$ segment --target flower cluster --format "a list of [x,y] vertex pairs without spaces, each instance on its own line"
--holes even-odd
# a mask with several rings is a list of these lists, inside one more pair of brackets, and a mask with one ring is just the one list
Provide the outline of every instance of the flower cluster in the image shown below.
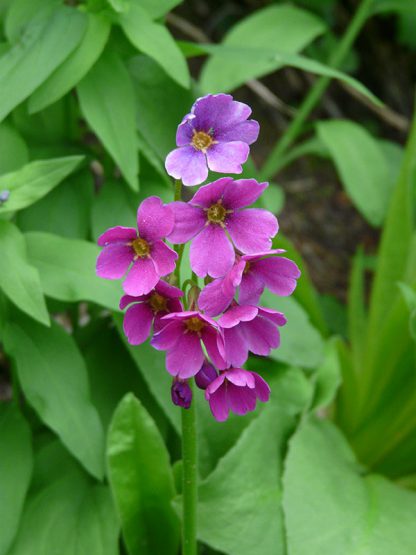
[[[115,227],[106,231],[97,241],[104,248],[97,259],[97,275],[109,279],[119,279],[126,275],[123,284],[125,293],[120,302],[120,309],[127,308],[124,318],[124,331],[130,344],[139,345],[151,335],[151,344],[155,349],[166,352],[166,369],[173,377],[172,402],[187,409],[192,401],[191,378],[203,390],[215,418],[220,421],[226,420],[230,411],[241,415],[255,409],[257,400],[267,402],[271,389],[260,375],[242,368],[250,353],[266,356],[280,344],[279,328],[287,323],[283,313],[258,305],[265,287],[277,295],[288,296],[294,291],[300,273],[296,263],[280,255],[285,251],[272,248],[272,240],[279,230],[276,216],[267,210],[248,207],[256,201],[269,184],[250,179],[234,180],[230,177],[223,177],[201,187],[187,203],[179,200],[164,205],[158,197],[149,197],[139,205],[137,217],[137,228]],[[257,121],[247,119],[252,111],[247,105],[234,101],[230,95],[218,94],[199,98],[177,129],[177,148],[167,156],[166,165],[167,172],[185,185],[201,184],[208,177],[208,169],[225,173],[240,173],[249,153],[249,145],[257,139],[259,128]],[[185,243],[190,243],[190,262],[192,274],[178,289],[176,266]],[[201,292],[199,278],[203,278],[204,286]],[[188,285],[192,286],[186,296],[184,291]],[[175,248],[169,247],[164,240],[169,241]]]

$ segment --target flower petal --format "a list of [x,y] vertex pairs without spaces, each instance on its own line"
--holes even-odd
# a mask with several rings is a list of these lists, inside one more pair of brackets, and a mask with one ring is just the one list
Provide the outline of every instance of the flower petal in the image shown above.
[[169,247],[162,241],[156,241],[152,246],[150,256],[153,261],[156,272],[159,276],[163,276],[167,275],[171,273],[175,270],[175,263],[178,257],[178,255],[174,250]]
[[246,304],[257,305],[264,290],[265,286],[263,280],[258,276],[256,272],[250,269],[246,274],[244,274],[240,283],[238,300],[240,304]]
[[173,347],[168,350],[166,360],[166,367],[169,373],[182,379],[186,379],[195,375],[200,369],[204,360],[204,356],[198,335],[195,333],[183,333]]
[[297,280],[300,276],[300,271],[297,265],[292,260],[282,257],[275,257],[259,260],[252,263],[252,271],[256,273],[263,281],[267,288],[268,288],[275,294],[282,296],[288,296],[293,292],[297,284]]
[[212,128],[214,131],[214,136],[222,130],[234,127],[237,124],[246,120],[251,114],[251,108],[247,105],[238,101],[234,101],[232,96],[224,93],[220,93],[205,96],[197,99],[192,108],[192,112],[196,117],[194,121],[195,128],[207,131]]
[[258,308],[254,306],[245,306],[235,305],[228,310],[219,318],[218,323],[222,328],[232,328],[236,326],[241,322],[245,322],[253,320],[257,316],[258,312]]
[[238,415],[244,415],[256,409],[256,395],[255,391],[250,389],[247,387],[240,387],[230,383],[227,389],[230,406],[232,412]]
[[124,316],[123,326],[124,332],[130,344],[134,345],[138,345],[144,342],[149,336],[153,319],[153,312],[147,303],[138,303],[128,308]]
[[201,337],[204,344],[209,357],[217,368],[222,369],[226,368],[227,364],[224,358],[225,351],[224,353],[223,339],[217,330],[211,327],[205,327],[202,332]]
[[174,214],[174,226],[172,232],[169,234],[168,239],[172,244],[179,244],[187,242],[203,229],[206,222],[206,216],[203,210],[188,203],[177,201],[170,204]]
[[267,182],[258,183],[255,179],[243,179],[239,180],[235,180],[230,186],[225,189],[223,198],[224,206],[229,209],[236,209],[248,206],[255,202],[269,185]]
[[156,270],[152,258],[140,258],[135,261],[123,283],[123,290],[129,295],[137,296],[149,293],[155,286],[159,280],[159,276]]
[[278,327],[268,319],[259,316],[252,321],[241,324],[242,330],[247,343],[247,348],[254,354],[264,356],[268,356],[271,350],[277,348],[280,343],[280,335]]
[[137,223],[140,236],[149,241],[155,241],[163,238],[170,234],[173,229],[174,223],[174,214],[172,208],[168,205],[164,205],[160,198],[156,196],[152,196],[145,199],[139,206],[137,216]]
[[260,129],[259,123],[254,120],[249,120],[245,121],[242,121],[238,123],[230,123],[228,127],[218,130],[215,134],[215,139],[221,142],[242,141],[249,145],[255,142],[258,137]]
[[198,301],[199,306],[204,312],[210,316],[216,316],[228,308],[234,296],[234,292],[230,295],[225,294],[223,290],[223,279],[221,278],[215,280],[206,286],[205,287],[200,294]]
[[[174,346],[178,340],[182,335],[184,331],[182,323],[177,321],[165,321],[165,324],[161,330],[154,334],[151,340],[151,345],[157,350],[168,350],[174,347]],[[161,320],[164,321],[163,317]]]
[[209,225],[198,235],[192,240],[190,251],[190,261],[192,270],[200,277],[204,277],[208,275],[215,278],[224,276],[230,269],[234,263],[235,255],[234,250],[224,231],[218,224]]
[[252,372],[252,374],[255,380],[255,389],[257,396],[258,399],[262,402],[266,402],[269,400],[270,396],[271,390],[269,386],[265,380],[258,374],[254,372]]
[[131,247],[120,243],[116,243],[114,244],[109,244],[102,250],[97,259],[96,268],[96,272],[99,277],[107,279],[119,279],[125,274],[131,263],[133,261],[134,253]]
[[233,183],[233,179],[229,177],[224,177],[203,186],[197,191],[190,201],[190,204],[193,205],[199,206],[203,208],[208,208],[212,205],[217,203],[223,197],[225,189]]
[[253,377],[251,372],[248,371],[241,368],[233,368],[227,372],[227,380],[237,386],[241,387],[246,386],[250,388],[250,389],[254,389],[255,385],[255,381]]
[[244,364],[248,357],[248,349],[247,342],[239,326],[229,329],[224,329],[225,358],[228,365],[235,366],[240,366]]
[[176,136],[176,143],[179,147],[183,146],[190,145],[193,135],[194,129],[193,124],[195,119],[195,115],[191,114],[187,114],[184,118],[179,126],[178,125]]
[[111,243],[119,242],[123,243],[127,243],[132,241],[137,238],[137,230],[133,228],[120,226],[116,226],[109,229],[99,236],[97,243],[100,246],[105,246]]
[[119,304],[119,308],[122,310],[127,306],[132,303],[141,302],[145,300],[150,296],[148,295],[133,296],[129,295],[123,295],[120,300]]
[[[205,397],[208,399],[211,411],[213,415],[216,420],[222,422],[228,419],[229,411],[229,399],[225,387],[219,387],[214,393]],[[215,383],[216,379],[213,383]],[[206,394],[208,390],[207,388]]]
[[278,230],[278,225],[276,217],[270,212],[266,210],[253,208],[239,211],[229,215],[226,224],[227,229],[236,247],[241,251],[245,253],[251,253],[263,250],[269,249],[272,243],[271,238],[277,234]]
[[206,153],[208,166],[211,171],[222,173],[242,173],[242,164],[246,162],[249,154],[249,147],[246,143],[239,141],[235,141],[231,142],[214,144],[208,148]]
[[179,298],[183,296],[183,294],[182,290],[170,284],[163,280],[160,280],[156,286],[155,291],[161,295],[169,299],[175,299]]
[[262,307],[258,307],[259,315],[264,318],[268,319],[276,325],[280,326],[284,326],[287,322],[287,320],[284,314],[275,310],[268,308]]
[[166,159],[165,166],[168,173],[170,175],[176,179],[181,179],[184,185],[188,186],[197,185],[205,181],[208,175],[208,169],[205,155],[191,146],[185,146],[176,149],[169,153]]

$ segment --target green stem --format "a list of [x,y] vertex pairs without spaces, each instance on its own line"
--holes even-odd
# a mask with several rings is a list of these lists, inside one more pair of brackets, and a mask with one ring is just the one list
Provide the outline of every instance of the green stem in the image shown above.
[[[315,83],[304,100],[291,123],[282,137],[276,144],[265,163],[260,173],[261,180],[268,180],[275,174],[280,162],[282,156],[293,143],[301,132],[305,121],[318,102],[330,83],[331,77],[321,77]],[[351,21],[347,30],[339,42],[328,63],[330,67],[337,69],[345,58],[360,31],[371,12],[373,0],[363,0],[359,6]]]
[[[189,409],[182,409],[182,448],[183,470],[183,511],[182,534],[182,555],[197,555],[197,541],[196,537],[197,523],[197,450],[195,399]],[[193,389],[193,383],[188,381],[192,391]]]

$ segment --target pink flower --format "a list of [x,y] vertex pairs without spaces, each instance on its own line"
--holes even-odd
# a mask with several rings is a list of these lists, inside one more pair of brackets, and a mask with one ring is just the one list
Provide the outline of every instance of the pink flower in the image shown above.
[[145,295],[137,296],[124,295],[121,299],[119,307],[123,310],[126,306],[130,305],[124,315],[123,328],[129,343],[133,345],[138,345],[144,342],[149,336],[151,329],[153,323],[155,333],[163,327],[162,317],[172,312],[178,312],[182,311],[182,307],[179,297],[183,296],[183,292],[179,289],[162,280],[160,280],[152,291]]
[[270,394],[270,388],[266,382],[256,373],[247,371],[239,368],[233,368],[221,373],[215,380],[208,385],[205,392],[205,398],[209,403],[213,416],[219,421],[225,421],[228,417],[230,410],[239,415],[244,415],[248,412],[253,411],[256,407],[256,400],[258,399],[262,402],[268,402]]
[[206,286],[201,293],[199,299],[199,307],[210,316],[215,316],[227,309],[239,289],[238,302],[243,305],[257,305],[261,295],[266,287],[276,295],[285,296],[292,294],[297,284],[297,280],[300,276],[300,270],[294,262],[288,258],[272,256],[284,252],[281,248],[268,251],[245,255],[238,257],[230,271],[222,278],[218,278]]
[[178,127],[176,138],[177,148],[168,154],[165,165],[167,171],[172,177],[182,180],[184,185],[197,185],[205,181],[208,175],[208,168],[213,171],[224,173],[242,173],[241,164],[247,160],[249,153],[249,145],[256,141],[259,133],[259,125],[255,120],[247,120],[251,113],[250,107],[240,102],[234,101],[232,95],[222,94],[215,94],[199,98],[192,107],[191,113],[186,116]]
[[175,268],[177,254],[162,241],[172,230],[174,225],[174,215],[170,206],[163,204],[160,198],[154,196],[148,198],[141,203],[138,209],[137,218],[138,234],[136,229],[118,226],[107,230],[98,238],[98,245],[104,247],[97,260],[96,272],[98,276],[111,280],[122,278],[129,269],[128,274],[123,284],[124,291],[129,295],[138,296],[147,294],[155,287],[161,277],[170,274]]
[[259,183],[253,179],[245,179],[234,181],[230,178],[222,178],[200,188],[189,202],[176,202],[170,203],[175,215],[175,226],[167,238],[174,243],[185,243],[191,240],[190,259],[192,269],[199,277],[205,277],[207,274],[215,278],[224,276],[231,268],[235,259],[234,246],[243,253],[254,253],[269,249],[271,245],[271,238],[275,236],[278,230],[277,218],[269,211],[255,208],[241,209],[256,201],[268,185],[267,183]]
[[210,383],[217,378],[218,374],[216,370],[212,364],[205,360],[201,368],[195,376],[195,382],[198,388],[205,390]]
[[227,367],[224,358],[223,340],[220,329],[214,320],[196,311],[188,311],[177,313],[173,313],[161,318],[167,324],[154,336],[150,343],[156,350],[167,350],[166,366],[169,373],[182,379],[186,379],[195,375],[201,368],[204,361],[204,354],[201,343],[203,343],[208,354],[215,366],[221,369]]
[[240,366],[246,362],[249,351],[257,355],[268,356],[273,348],[277,348],[280,344],[280,335],[278,327],[286,324],[286,319],[283,314],[274,310],[260,307],[235,305],[226,312],[219,318],[218,323],[223,330],[225,351],[225,358],[228,364],[232,366]]

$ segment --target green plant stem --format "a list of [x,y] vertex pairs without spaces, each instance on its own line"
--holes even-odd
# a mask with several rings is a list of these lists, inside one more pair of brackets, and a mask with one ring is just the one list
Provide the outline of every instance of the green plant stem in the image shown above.
[[[189,409],[182,409],[182,448],[183,470],[183,506],[182,537],[182,555],[197,555],[197,541],[196,537],[197,525],[197,450],[195,401],[193,400]],[[193,383],[188,381],[192,391],[193,389]]]
[[[269,180],[275,173],[279,166],[281,157],[293,143],[301,132],[305,121],[318,102],[330,83],[331,77],[320,77],[315,83],[304,100],[291,123],[282,137],[276,144],[266,161],[260,173],[260,180]],[[330,67],[337,69],[345,58],[360,31],[371,12],[373,0],[363,0],[359,6],[346,31],[334,51],[328,63]]]

